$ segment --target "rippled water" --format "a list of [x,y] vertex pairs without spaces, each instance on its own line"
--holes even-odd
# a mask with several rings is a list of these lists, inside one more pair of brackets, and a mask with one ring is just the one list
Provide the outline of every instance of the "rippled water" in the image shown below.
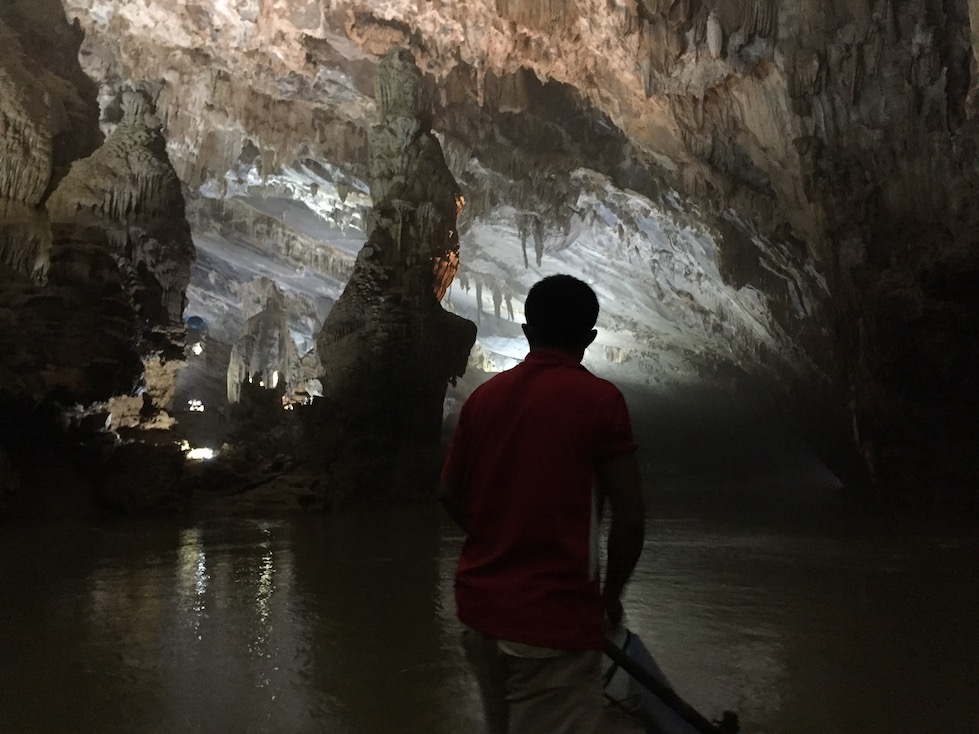
[[[461,537],[435,507],[295,520],[212,520],[0,528],[0,732],[214,732],[448,733],[479,731],[478,700],[459,651],[451,598],[451,572]],[[740,713],[744,732],[795,734],[979,732],[979,543],[973,537],[831,523],[819,527],[744,519],[711,520],[688,513],[650,519],[647,548],[625,604],[632,628],[639,632],[683,696],[709,716],[731,707]]]

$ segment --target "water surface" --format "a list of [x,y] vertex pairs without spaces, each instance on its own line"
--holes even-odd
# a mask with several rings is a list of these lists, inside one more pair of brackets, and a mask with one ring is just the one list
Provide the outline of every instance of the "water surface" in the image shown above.
[[[477,697],[459,650],[451,597],[451,574],[462,536],[434,506],[293,519],[224,519],[40,525],[0,528],[0,727],[2,733],[289,732],[453,734],[480,730]],[[978,733],[979,725],[979,542],[972,536],[834,518],[831,512],[818,522],[722,512],[709,517],[654,504],[644,556],[625,603],[630,626],[641,634],[681,694],[709,716],[728,708],[739,711],[744,732],[792,734]]]

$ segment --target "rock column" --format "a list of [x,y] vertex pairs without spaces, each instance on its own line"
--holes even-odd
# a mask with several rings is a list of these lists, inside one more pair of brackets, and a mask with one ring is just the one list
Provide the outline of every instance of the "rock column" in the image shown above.
[[371,132],[371,187],[374,205],[368,219],[368,240],[359,254],[349,284],[324,323],[317,342],[323,368],[324,407],[335,430],[339,422],[344,445],[340,465],[332,467],[345,477],[346,490],[369,495],[403,497],[427,493],[435,484],[444,395],[449,381],[462,375],[476,334],[475,324],[445,311],[439,303],[459,268],[459,249],[456,219],[463,203],[462,195],[445,162],[440,145],[431,132],[427,117],[428,103],[414,58],[403,48],[388,52],[378,70],[374,89],[381,119]]
[[106,233],[110,251],[126,281],[126,287],[138,314],[141,334],[137,347],[144,366],[144,384],[156,407],[171,410],[177,371],[184,365],[184,329],[182,319],[191,267],[196,255],[185,213],[180,183],[166,153],[166,145],[150,94],[138,89],[126,89],[122,95],[123,119],[101,147],[90,156],[75,162],[45,204],[52,222],[76,229],[87,228]]

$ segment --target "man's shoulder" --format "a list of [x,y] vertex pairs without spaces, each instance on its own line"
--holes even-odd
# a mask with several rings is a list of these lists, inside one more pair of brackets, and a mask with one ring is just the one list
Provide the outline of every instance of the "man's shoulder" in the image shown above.
[[615,395],[617,396],[622,395],[622,392],[616,384],[605,378],[597,376],[591,373],[594,379],[596,388],[605,392],[611,395]]
[[558,388],[562,387],[573,390],[575,394],[587,394],[598,398],[613,399],[622,395],[621,391],[614,383],[593,373],[579,363],[530,364],[523,362],[514,367],[494,375],[473,390],[467,401],[476,403],[486,399],[494,399],[501,393],[509,390],[520,389],[531,383],[539,385],[541,380]]
[[515,379],[519,378],[519,369],[522,363],[512,368],[493,375],[484,382],[477,386],[468,397],[466,402],[478,401],[488,395],[500,390],[505,390]]
[[621,390],[611,381],[595,374],[582,365],[579,365],[577,370],[567,373],[570,379],[576,380],[584,387],[596,394],[611,396],[621,395]]

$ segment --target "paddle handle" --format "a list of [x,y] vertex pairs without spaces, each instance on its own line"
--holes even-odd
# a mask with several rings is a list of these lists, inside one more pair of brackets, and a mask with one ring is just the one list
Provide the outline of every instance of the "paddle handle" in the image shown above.
[[682,699],[668,686],[657,680],[623,650],[610,641],[604,652],[609,658],[674,711],[701,734],[731,734],[731,730],[726,727],[722,728],[708,720]]

